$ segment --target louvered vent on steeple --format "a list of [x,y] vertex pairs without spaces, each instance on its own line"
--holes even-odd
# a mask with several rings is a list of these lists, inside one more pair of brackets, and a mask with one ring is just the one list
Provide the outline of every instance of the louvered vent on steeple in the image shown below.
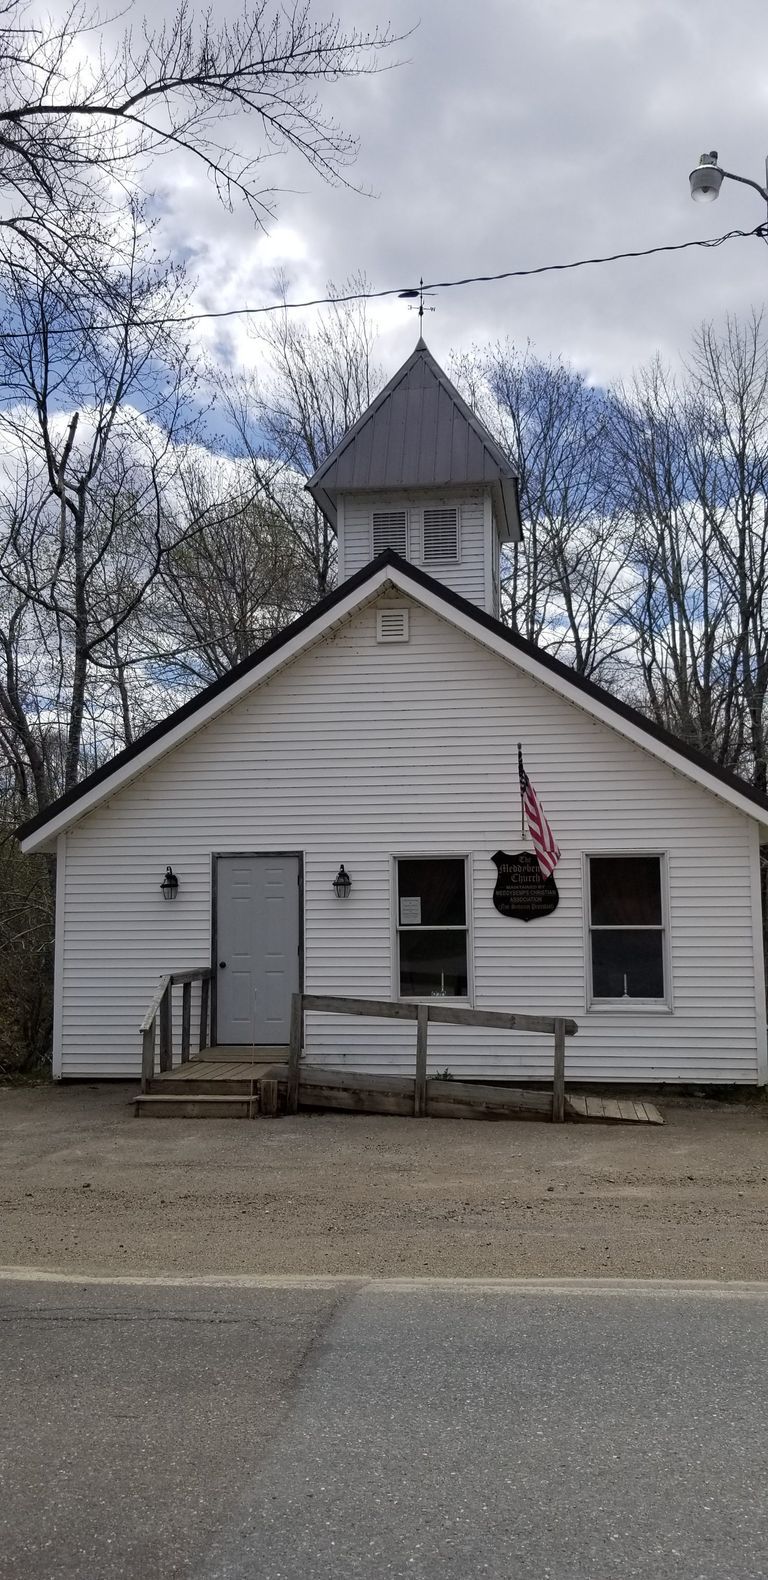
[[405,510],[396,510],[392,511],[374,511],[372,519],[373,533],[373,556],[376,556],[388,548],[393,550],[404,558],[407,557],[407,515]]
[[455,506],[448,508],[423,508],[423,559],[425,564],[459,560],[458,512]]

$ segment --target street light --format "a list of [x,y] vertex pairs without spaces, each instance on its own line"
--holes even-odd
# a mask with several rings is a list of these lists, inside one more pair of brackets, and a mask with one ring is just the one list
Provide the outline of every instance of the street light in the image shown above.
[[717,199],[724,178],[748,185],[758,192],[768,208],[768,157],[766,161],[766,186],[761,186],[758,182],[723,169],[718,163],[717,150],[700,155],[699,164],[691,172],[689,178],[691,197],[696,202],[712,202]]
[[691,198],[697,202],[712,202],[718,197],[724,174],[717,164],[717,150],[707,154],[702,154],[698,165],[689,175]]

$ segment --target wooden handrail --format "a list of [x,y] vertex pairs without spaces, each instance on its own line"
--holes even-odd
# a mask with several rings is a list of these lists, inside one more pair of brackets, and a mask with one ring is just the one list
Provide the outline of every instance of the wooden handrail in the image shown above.
[[[430,1001],[425,1004],[405,1001],[391,1001],[322,995],[302,994],[304,1009],[361,1016],[417,1020],[419,1009],[427,1008],[429,1021],[436,1023],[482,1026],[488,1028],[526,1031],[554,1035],[557,1017],[544,1017],[498,1011],[480,1010]],[[578,1029],[575,1020],[565,1019],[565,1035],[575,1035]]]
[[172,972],[162,976],[139,1029],[142,1037],[142,1060],[141,1091],[146,1092],[154,1075],[156,1038],[158,1019],[160,1026],[160,1069],[164,1072],[173,1068],[173,1033],[172,992],[175,985],[182,985],[181,1062],[189,1060],[191,1033],[191,991],[193,982],[201,981],[201,1006],[199,1040],[199,1050],[205,1046],[208,1033],[208,1014],[211,967],[195,967]]
[[564,1017],[546,1017],[487,1010],[478,1010],[434,1002],[418,1003],[297,993],[292,996],[287,1104],[287,1113],[297,1113],[301,1056],[304,1039],[304,1014],[306,1010],[366,1017],[417,1021],[416,1068],[414,1083],[414,1114],[421,1116],[427,1112],[427,1043],[429,1022],[522,1031],[553,1035],[554,1044],[552,1119],[562,1123],[565,1115],[565,1038],[578,1032],[578,1022]]
[[157,989],[139,1029],[142,1034],[153,1027],[163,998],[172,980],[172,976],[168,974],[160,978]]
[[342,1013],[359,1016],[390,1018],[416,1021],[418,1008],[417,1003],[385,1001],[371,999],[304,994],[302,996],[304,1009],[333,1013]]

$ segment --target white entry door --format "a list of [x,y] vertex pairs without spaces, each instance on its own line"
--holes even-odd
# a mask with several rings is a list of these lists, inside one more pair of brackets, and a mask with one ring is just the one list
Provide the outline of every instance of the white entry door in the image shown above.
[[217,861],[216,1042],[227,1045],[277,1045],[289,1043],[291,996],[300,988],[300,917],[299,858],[295,855],[267,855],[220,856]]

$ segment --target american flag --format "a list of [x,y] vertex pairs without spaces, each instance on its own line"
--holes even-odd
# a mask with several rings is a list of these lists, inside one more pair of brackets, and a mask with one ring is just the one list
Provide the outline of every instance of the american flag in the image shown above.
[[560,858],[561,854],[536,792],[531,783],[524,768],[521,746],[518,744],[518,763],[522,804],[541,873],[545,879],[551,876]]

